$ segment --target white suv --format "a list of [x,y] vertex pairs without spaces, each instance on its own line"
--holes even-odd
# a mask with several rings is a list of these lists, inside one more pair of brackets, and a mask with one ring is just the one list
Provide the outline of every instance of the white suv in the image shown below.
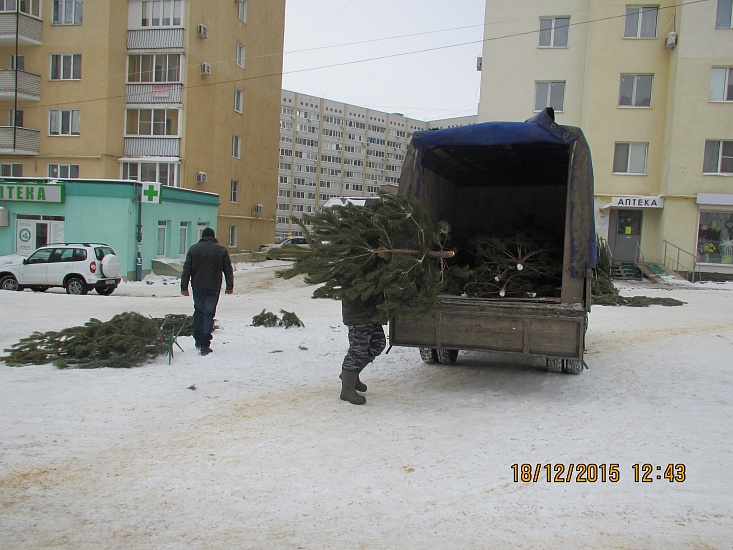
[[113,249],[106,244],[94,243],[65,243],[61,244],[52,244],[39,248],[19,264],[4,265],[0,266],[0,290],[21,290],[28,288],[42,293],[51,287],[64,287],[69,294],[84,295],[93,287],[98,294],[107,295],[112,294],[121,281],[119,261]]

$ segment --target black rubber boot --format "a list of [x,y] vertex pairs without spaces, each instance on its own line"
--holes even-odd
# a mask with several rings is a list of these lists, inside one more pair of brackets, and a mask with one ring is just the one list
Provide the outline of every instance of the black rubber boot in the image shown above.
[[342,382],[342,388],[340,396],[340,399],[356,405],[366,404],[366,398],[356,392],[355,384],[359,373],[356,371],[349,371],[342,368],[341,378]]
[[[360,392],[366,392],[368,388],[367,385],[362,382],[359,377],[360,372],[365,368],[361,367],[357,373],[357,375],[355,385],[355,389]],[[340,375],[339,378],[342,379],[342,375]]]

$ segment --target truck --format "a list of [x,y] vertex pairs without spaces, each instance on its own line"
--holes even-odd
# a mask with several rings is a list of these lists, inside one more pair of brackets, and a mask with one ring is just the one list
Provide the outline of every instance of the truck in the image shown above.
[[521,230],[529,221],[552,238],[561,251],[561,283],[556,297],[480,297],[440,293],[433,308],[425,316],[417,317],[409,306],[398,309],[389,322],[390,345],[416,347],[425,362],[451,364],[456,362],[460,350],[491,351],[527,358],[550,371],[578,374],[584,370],[585,337],[591,304],[591,282],[597,258],[593,198],[593,172],[589,145],[581,128],[556,124],[553,109],[547,108],[524,122],[488,122],[452,128],[415,132],[408,146],[399,181],[398,193],[412,198],[426,208],[433,222],[447,221],[455,234],[504,234]]

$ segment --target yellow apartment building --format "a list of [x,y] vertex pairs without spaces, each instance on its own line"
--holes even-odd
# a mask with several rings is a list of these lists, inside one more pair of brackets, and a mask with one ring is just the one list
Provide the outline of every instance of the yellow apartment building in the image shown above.
[[547,106],[553,107],[558,123],[582,127],[591,146],[595,178],[595,217],[598,234],[607,241],[616,260],[663,263],[675,269],[733,274],[733,0],[710,0],[699,2],[612,3],[601,0],[486,0],[479,121],[500,120],[525,120]]
[[219,198],[217,232],[218,240],[233,250],[256,249],[260,243],[271,241],[275,228],[278,128],[284,30],[285,0],[228,0],[220,3],[195,0],[0,0],[0,143],[0,177],[22,177],[86,179],[130,179],[218,194]]

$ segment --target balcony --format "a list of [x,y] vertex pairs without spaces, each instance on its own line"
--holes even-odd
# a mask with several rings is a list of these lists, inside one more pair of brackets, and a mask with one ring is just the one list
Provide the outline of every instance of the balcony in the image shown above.
[[39,154],[40,131],[33,129],[9,126],[2,126],[0,129],[0,155],[30,155],[35,156]]
[[183,50],[184,46],[184,29],[179,27],[169,28],[158,28],[128,30],[127,47],[128,50],[144,51],[161,50],[159,51]]
[[172,84],[128,84],[126,88],[126,103],[130,105],[147,104],[182,104],[182,84],[178,83]]
[[23,101],[40,101],[40,77],[41,76],[23,71],[17,71],[9,69],[0,69],[0,101],[11,101],[15,99],[16,87],[16,73],[17,75],[17,92],[18,100]]
[[124,153],[126,157],[180,157],[180,137],[124,137]]
[[0,12],[0,46],[14,46],[16,43],[16,33],[19,46],[34,46],[42,44],[42,31],[43,23],[41,20],[23,13],[7,12]]

